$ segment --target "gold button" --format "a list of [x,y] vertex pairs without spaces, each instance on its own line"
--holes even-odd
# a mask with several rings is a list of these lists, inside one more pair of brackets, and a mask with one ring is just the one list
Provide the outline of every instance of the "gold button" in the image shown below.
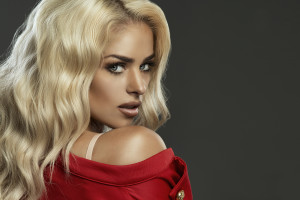
[[182,190],[177,193],[177,198],[175,199],[179,200],[183,200],[185,196],[184,190]]

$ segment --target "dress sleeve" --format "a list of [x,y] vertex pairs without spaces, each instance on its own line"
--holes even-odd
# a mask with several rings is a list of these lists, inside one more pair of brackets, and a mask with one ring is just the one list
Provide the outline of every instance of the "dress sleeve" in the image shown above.
[[[149,168],[150,169],[143,172],[148,175],[144,180],[136,184],[129,186],[124,187],[129,197],[128,199],[159,200],[193,200],[191,186],[188,175],[187,165],[181,158],[174,155],[173,151],[169,147],[169,149],[162,152],[145,161],[139,164],[147,163]],[[156,171],[157,167],[161,170]]]
[[175,157],[173,161],[175,166],[176,172],[179,176],[179,180],[174,184],[169,194],[170,199],[175,200],[191,200],[193,199],[192,196],[191,186],[188,174],[187,166],[185,162],[179,157]]

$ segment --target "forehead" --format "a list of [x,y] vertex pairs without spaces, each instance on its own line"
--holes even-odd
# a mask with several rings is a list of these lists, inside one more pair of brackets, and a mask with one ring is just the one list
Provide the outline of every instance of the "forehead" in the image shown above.
[[143,56],[141,57],[148,56],[153,54],[154,44],[153,33],[150,27],[146,24],[142,22],[138,22],[136,23],[131,23],[124,25],[120,29],[116,29],[111,33],[109,42],[104,52],[104,55],[113,54],[117,54],[130,57],[134,56],[136,57]]

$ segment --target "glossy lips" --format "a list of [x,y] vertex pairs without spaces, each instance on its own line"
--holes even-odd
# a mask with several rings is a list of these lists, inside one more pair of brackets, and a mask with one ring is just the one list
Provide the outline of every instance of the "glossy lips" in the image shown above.
[[141,104],[141,102],[131,102],[123,104],[119,106],[118,105],[119,110],[128,117],[133,117],[137,115],[138,113],[138,108]]

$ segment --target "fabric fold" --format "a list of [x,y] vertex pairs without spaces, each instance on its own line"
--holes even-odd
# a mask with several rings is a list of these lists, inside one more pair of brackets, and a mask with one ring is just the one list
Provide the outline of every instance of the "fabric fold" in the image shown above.
[[[155,176],[166,169],[170,164],[175,157],[174,153],[172,148],[168,148],[142,161],[133,164],[125,165],[114,165],[101,163],[83,158],[70,153],[70,173],[77,176],[97,182],[110,185],[122,186],[125,185],[136,184],[140,182],[151,178]],[[58,159],[57,165],[63,169],[62,159]]]
[[[133,164],[125,165],[113,165],[101,163],[70,154],[70,174],[66,174],[61,156],[56,162],[51,182],[46,181],[47,193],[46,192],[40,200],[62,200],[66,199],[79,200],[83,199],[98,200],[124,199],[129,200],[150,200],[154,199],[159,200],[176,199],[179,192],[184,192],[185,196],[184,200],[192,200],[191,188],[187,172],[187,167],[184,161],[180,158],[175,156],[172,149],[168,148],[142,161]],[[48,180],[46,172],[45,179]]]

